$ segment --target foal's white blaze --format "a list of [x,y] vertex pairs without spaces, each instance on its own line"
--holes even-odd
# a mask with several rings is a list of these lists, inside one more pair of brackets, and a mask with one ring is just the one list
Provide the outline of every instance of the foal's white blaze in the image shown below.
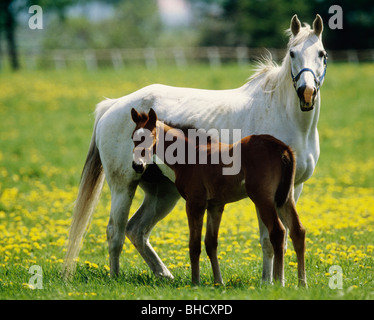
[[145,132],[144,128],[141,128],[139,129],[135,132],[137,136],[141,136],[145,134]]

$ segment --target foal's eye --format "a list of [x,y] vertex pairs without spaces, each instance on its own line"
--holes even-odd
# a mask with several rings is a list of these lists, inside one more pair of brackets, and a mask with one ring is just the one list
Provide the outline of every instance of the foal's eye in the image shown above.
[[295,57],[295,53],[292,51],[290,51],[290,57],[293,58]]

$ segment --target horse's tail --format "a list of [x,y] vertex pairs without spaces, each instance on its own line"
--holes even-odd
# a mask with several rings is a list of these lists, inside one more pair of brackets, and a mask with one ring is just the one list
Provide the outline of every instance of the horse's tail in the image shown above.
[[275,200],[277,207],[281,207],[284,205],[293,189],[294,180],[296,167],[296,163],[294,154],[291,148],[287,146],[283,146],[281,150],[282,174],[281,179],[275,194]]
[[65,259],[64,272],[65,276],[71,275],[75,269],[75,261],[78,256],[83,238],[90,222],[94,210],[100,195],[103,185],[105,176],[103,170],[102,163],[100,157],[99,151],[96,145],[96,128],[98,121],[102,116],[110,107],[113,103],[109,100],[105,100],[98,104],[95,112],[96,116],[94,128],[89,149],[84,167],[82,172],[78,195],[73,212],[73,216],[69,234],[69,238],[66,256]]

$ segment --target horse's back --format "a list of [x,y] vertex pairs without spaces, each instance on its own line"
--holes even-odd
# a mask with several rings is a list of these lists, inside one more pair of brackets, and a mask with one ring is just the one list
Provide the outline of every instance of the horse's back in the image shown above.
[[[202,128],[207,130],[211,128],[238,128],[237,122],[244,117],[239,115],[248,101],[244,96],[242,88],[226,90],[213,90],[177,87],[170,86],[159,84],[152,84],[120,98],[110,100],[111,106],[107,108],[100,122],[112,128],[124,124],[124,122],[131,122],[130,112],[131,108],[135,108],[139,112],[148,113],[151,107],[155,110],[159,119],[171,123],[178,125],[190,125],[196,128]],[[101,110],[101,102],[96,109]]]

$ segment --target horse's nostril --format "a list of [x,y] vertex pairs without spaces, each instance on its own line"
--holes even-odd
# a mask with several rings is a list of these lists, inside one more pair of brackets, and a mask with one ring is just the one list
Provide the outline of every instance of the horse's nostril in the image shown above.
[[306,86],[302,86],[297,89],[297,94],[300,100],[304,100],[304,93]]

